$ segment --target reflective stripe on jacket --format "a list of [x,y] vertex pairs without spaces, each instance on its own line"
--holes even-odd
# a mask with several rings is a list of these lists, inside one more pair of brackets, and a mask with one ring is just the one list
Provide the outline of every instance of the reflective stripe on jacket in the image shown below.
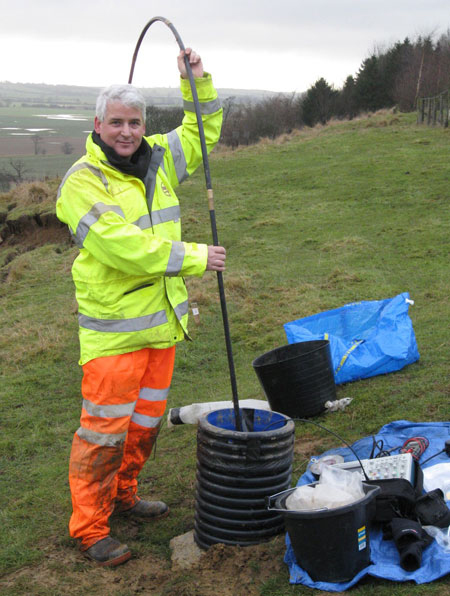
[[[196,169],[203,159],[189,81],[181,79],[185,114],[182,125],[168,134],[145,137],[152,149],[151,161],[145,181],[121,172],[109,164],[102,150],[89,135],[86,145],[87,153],[70,168],[59,187],[56,209],[58,218],[67,224],[80,253],[73,263],[72,271],[79,311],[80,365],[96,357],[135,351],[145,347],[167,348],[182,340],[187,332],[188,300],[183,275],[201,276],[207,267],[207,245],[181,241],[180,207],[174,189]],[[210,75],[206,73],[196,83],[208,151],[212,149],[219,139],[222,120],[222,111]]]

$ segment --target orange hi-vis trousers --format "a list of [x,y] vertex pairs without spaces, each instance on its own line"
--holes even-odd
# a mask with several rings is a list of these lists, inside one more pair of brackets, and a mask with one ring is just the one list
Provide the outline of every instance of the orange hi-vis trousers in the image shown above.
[[164,349],[147,348],[124,354],[93,359],[83,366],[82,394],[83,398],[81,425],[74,436],[70,458],[69,477],[73,510],[69,525],[70,535],[81,541],[81,549],[85,550],[110,534],[109,518],[114,509],[125,510],[137,503],[137,477],[151,453],[164,414],[174,366],[175,347]]

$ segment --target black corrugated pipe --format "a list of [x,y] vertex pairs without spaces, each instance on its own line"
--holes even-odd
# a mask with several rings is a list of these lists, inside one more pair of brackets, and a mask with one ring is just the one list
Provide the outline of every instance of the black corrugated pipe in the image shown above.
[[[197,120],[202,153],[210,218],[213,241],[214,246],[219,246],[216,222],[212,187],[208,156],[198,96],[192,71],[188,58],[185,54],[184,58],[192,93]],[[242,421],[239,404],[230,333],[226,303],[222,272],[217,271],[217,275],[226,346],[229,368],[236,427],[237,431],[242,431]],[[138,40],[133,56],[128,82],[130,85],[132,82],[134,69],[140,46],[147,31],[152,24],[157,21],[161,21],[170,28],[175,37],[181,51],[185,51],[184,45],[177,31],[171,22],[167,19],[160,16],[155,16],[146,25],[142,31]]]

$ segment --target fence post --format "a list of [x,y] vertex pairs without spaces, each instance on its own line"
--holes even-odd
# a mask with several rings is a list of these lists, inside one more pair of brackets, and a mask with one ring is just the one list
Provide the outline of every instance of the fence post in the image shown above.
[[417,103],[417,124],[419,124],[423,123],[423,98],[418,98]]
[[446,128],[449,126],[450,106],[450,89],[447,90],[436,96],[425,98],[417,98],[417,123],[423,123],[426,115],[427,125],[432,124],[434,127],[437,123]]
[[445,106],[444,111],[444,121],[443,125],[447,128],[449,124],[449,115],[450,107],[449,103],[450,90],[447,90],[447,91],[444,103]]

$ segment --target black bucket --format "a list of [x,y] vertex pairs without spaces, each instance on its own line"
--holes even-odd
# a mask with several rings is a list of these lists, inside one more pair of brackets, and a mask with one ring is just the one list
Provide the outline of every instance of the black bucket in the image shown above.
[[363,483],[365,496],[351,504],[333,509],[324,509],[308,511],[287,510],[285,504],[287,498],[295,489],[290,489],[281,494],[271,496],[267,500],[268,510],[282,513],[297,563],[307,572],[313,581],[320,581],[333,583],[350,581],[362,570],[370,564],[370,548],[369,531],[374,508],[370,506],[373,499],[380,490],[379,487]]
[[262,387],[272,410],[294,418],[308,417],[317,415],[324,411],[326,402],[336,400],[336,389],[330,350],[329,340],[315,340],[304,342],[294,343],[275,349],[260,356],[253,361],[253,366]]
[[264,410],[246,408],[240,409],[245,432],[236,430],[234,410],[230,408],[211,412],[199,420],[197,436],[197,470],[194,539],[202,549],[217,543],[245,546],[259,544],[285,531],[283,516],[279,513],[267,511],[266,498],[278,490],[287,490],[291,485],[295,425],[282,414]]

